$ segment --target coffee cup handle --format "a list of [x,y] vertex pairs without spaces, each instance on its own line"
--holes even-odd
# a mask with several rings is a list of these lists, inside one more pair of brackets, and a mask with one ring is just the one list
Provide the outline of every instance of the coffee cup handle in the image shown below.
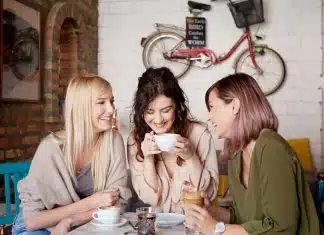
[[98,213],[99,212],[94,212],[93,211],[92,216],[94,219],[98,219],[99,218]]

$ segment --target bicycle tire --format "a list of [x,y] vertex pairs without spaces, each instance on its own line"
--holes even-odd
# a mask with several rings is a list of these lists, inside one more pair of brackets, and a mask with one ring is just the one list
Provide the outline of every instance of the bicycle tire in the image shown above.
[[[10,65],[10,67],[13,73],[17,79],[25,81],[31,81],[35,80],[36,77],[37,79],[37,75],[39,72],[39,57],[38,58],[38,65],[35,71],[33,71],[27,74],[26,75],[21,72],[18,66],[18,63],[20,62],[16,62]],[[37,49],[38,55],[39,56],[38,43],[37,42],[34,38],[31,37],[27,38],[23,39],[25,40],[19,40],[15,45],[12,51],[18,50],[15,48],[20,48],[22,44],[29,43],[35,44]],[[18,59],[17,61],[19,61]]]
[[[275,71],[279,71],[280,74],[279,74],[277,79],[275,83],[273,83],[269,89],[265,89],[264,84],[266,82],[265,79],[261,80],[258,80],[258,77],[255,76],[255,74],[252,74],[243,70],[242,67],[245,60],[249,57],[250,57],[250,54],[248,49],[244,50],[238,57],[235,66],[235,73],[243,72],[248,74],[255,78],[266,96],[273,94],[281,88],[285,80],[286,76],[286,68],[285,63],[280,54],[273,49],[266,46],[260,45],[256,45],[252,47],[255,54],[256,61],[259,67],[263,70],[265,67],[258,60],[260,55],[263,56],[266,52],[278,61],[278,64],[279,70],[273,70]],[[254,66],[252,65],[250,66],[253,70]],[[270,73],[274,73],[276,72],[272,72]],[[250,59],[251,63],[252,64],[252,62]],[[273,66],[272,62],[271,65]],[[257,73],[256,69],[255,72]]]
[[[162,57],[164,62],[168,62],[170,64],[166,65],[161,65],[152,63],[151,56],[152,50],[153,52],[153,47],[158,43],[165,39],[173,39],[176,43],[172,46],[175,47],[178,43],[180,47],[181,46],[184,46],[181,48],[186,48],[185,41],[184,37],[176,33],[172,32],[162,32],[152,37],[145,45],[143,49],[142,56],[143,63],[146,69],[151,67],[155,68],[160,67],[166,67],[170,69],[178,80],[180,78],[189,70],[192,62],[189,60],[183,59],[170,60],[166,59],[163,55],[166,51],[161,52]],[[176,64],[180,64],[183,65],[179,72],[176,71],[175,66]],[[167,48],[164,46],[163,51]]]

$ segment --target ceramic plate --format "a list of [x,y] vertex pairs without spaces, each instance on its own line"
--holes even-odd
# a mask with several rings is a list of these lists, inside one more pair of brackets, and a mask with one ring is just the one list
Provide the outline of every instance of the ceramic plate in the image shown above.
[[163,226],[173,226],[182,224],[184,221],[184,216],[183,214],[173,213],[161,213],[157,214],[157,224]]
[[94,226],[105,227],[119,227],[123,225],[127,222],[127,219],[125,218],[121,218],[119,222],[120,223],[108,224],[104,223],[96,219],[93,219],[91,222],[91,224],[96,225]]

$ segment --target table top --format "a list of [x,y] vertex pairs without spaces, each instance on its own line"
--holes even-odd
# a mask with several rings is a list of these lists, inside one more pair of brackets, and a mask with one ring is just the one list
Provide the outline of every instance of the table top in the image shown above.
[[[93,224],[90,220],[90,222],[75,229],[70,232],[69,235],[76,235],[97,234],[103,234],[108,235],[106,234],[121,235],[137,235],[137,231],[134,230],[130,224],[130,222],[133,226],[137,221],[137,217],[136,213],[129,213],[129,212],[122,215],[122,218],[124,218],[128,221],[126,223],[118,227],[118,226],[107,227],[103,227]],[[186,234],[185,229],[183,223],[182,225],[174,226],[171,228],[156,228],[156,234],[159,235],[184,235]]]
[[[125,225],[118,227],[99,227],[94,225],[89,222],[89,223],[77,228],[69,233],[69,235],[78,235],[95,234],[99,234],[97,235],[103,234],[108,235],[106,234],[121,235],[137,235],[137,233],[127,222]],[[175,227],[167,229],[156,228],[156,234],[159,235],[184,235],[186,234],[185,229],[183,225],[180,225]]]
[[[132,212],[130,213],[128,212],[121,216],[127,219],[127,223],[119,227],[113,226],[115,227],[100,227],[91,223],[91,220],[90,222],[79,227],[73,230],[68,234],[70,235],[75,235],[98,234],[103,234],[108,235],[106,234],[121,235],[137,235],[137,233],[132,227],[129,223],[132,223],[133,225],[137,222],[137,218],[136,214]],[[159,235],[186,235],[185,229],[184,225],[179,225],[171,228],[156,228],[156,234]],[[231,205],[232,199],[232,197],[227,197],[223,198],[218,198],[218,205],[223,206],[227,206]]]

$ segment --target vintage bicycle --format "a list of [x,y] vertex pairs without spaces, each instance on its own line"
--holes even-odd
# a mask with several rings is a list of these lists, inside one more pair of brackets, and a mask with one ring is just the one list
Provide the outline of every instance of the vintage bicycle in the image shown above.
[[[214,51],[204,47],[187,47],[186,30],[176,25],[156,23],[153,25],[157,30],[148,36],[141,39],[141,44],[143,48],[142,57],[145,68],[166,66],[174,73],[177,78],[181,78],[193,65],[200,68],[206,68],[220,63],[229,59],[244,41],[247,40],[248,47],[237,56],[234,67],[236,73],[241,72],[248,74],[255,78],[266,96],[275,92],[281,87],[284,82],[286,74],[286,66],[281,56],[273,49],[264,44],[257,44],[254,42],[264,38],[256,34],[252,40],[250,26],[264,22],[263,9],[263,4],[262,0],[244,0],[233,2],[233,0],[228,0],[227,4],[238,28],[244,28],[243,33],[229,51],[218,56]],[[195,17],[211,9],[211,5],[192,1],[188,1],[189,12]]]

